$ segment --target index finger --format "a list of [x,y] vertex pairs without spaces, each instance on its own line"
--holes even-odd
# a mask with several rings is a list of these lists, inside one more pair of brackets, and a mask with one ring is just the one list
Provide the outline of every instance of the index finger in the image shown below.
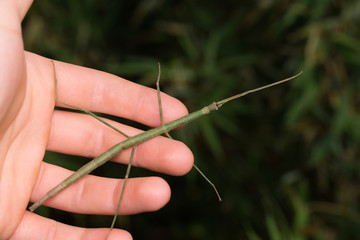
[[[132,120],[153,127],[160,125],[160,120],[158,100],[156,90],[137,84],[111,74],[96,70],[56,61],[54,61],[56,71],[57,83],[57,100],[91,111],[104,113]],[[161,95],[164,123],[169,122],[188,114],[186,107],[178,100],[162,92]]]

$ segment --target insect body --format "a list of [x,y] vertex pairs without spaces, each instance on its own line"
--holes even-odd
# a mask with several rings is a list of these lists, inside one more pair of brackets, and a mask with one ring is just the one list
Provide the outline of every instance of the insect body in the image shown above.
[[[108,150],[92,160],[83,166],[70,176],[58,185],[52,189],[44,196],[30,207],[30,211],[34,211],[49,199],[55,196],[61,191],[92,171],[102,165],[125,149],[132,147],[132,151],[126,174],[124,181],[122,190],[116,212],[110,229],[109,234],[114,225],[115,221],[123,195],[126,184],[129,174],[134,151],[136,145],[146,141],[162,134],[167,134],[172,130],[180,126],[195,120],[202,116],[206,115],[213,111],[217,110],[226,103],[230,101],[244,96],[251,93],[280,84],[295,78],[303,72],[301,72],[296,75],[286,79],[238,94],[228,98],[209,104],[211,105],[206,106],[199,110],[182,117],[169,123],[163,124],[161,102],[159,86],[160,66],[159,67],[159,73],[157,85],[160,115],[162,125],[160,127],[154,128],[132,137],[130,137],[115,128],[92,113],[88,111],[56,100],[56,82],[57,82],[54,62],[53,64],[54,68],[55,86],[55,99],[57,102],[72,108],[82,111],[91,115],[100,121],[127,137],[129,138],[115,145]],[[220,201],[221,199],[216,188],[202,172],[194,165],[194,168],[199,171],[202,176],[212,185]]]

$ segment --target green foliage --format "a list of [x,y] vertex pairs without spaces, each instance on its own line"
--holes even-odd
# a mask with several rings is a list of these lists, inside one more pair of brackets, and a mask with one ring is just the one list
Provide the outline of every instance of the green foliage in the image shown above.
[[[360,33],[359,22],[360,2],[335,0],[259,1],[173,1],[151,0],[127,1],[57,0],[53,1],[35,1],[24,23],[25,49],[45,56],[110,72],[148,86],[155,86],[158,60],[162,65],[162,90],[182,100],[191,111],[224,97],[288,77],[303,69],[304,75],[288,84],[267,90],[226,105],[220,111],[177,132],[174,136],[183,141],[193,150],[197,164],[218,187],[224,201],[219,204],[211,188],[195,171],[182,178],[164,176],[173,189],[172,201],[159,212],[119,218],[119,226],[133,232],[135,239],[315,239],[355,239],[359,237],[360,157],[360,97]],[[110,225],[111,217],[73,215],[43,207],[42,214],[70,224],[92,227],[105,227]],[[124,167],[110,163],[94,173],[101,175],[123,178]],[[130,175],[138,176],[158,174],[135,168]],[[70,161],[61,160],[64,167],[72,168]],[[53,161],[51,153],[47,161]]]

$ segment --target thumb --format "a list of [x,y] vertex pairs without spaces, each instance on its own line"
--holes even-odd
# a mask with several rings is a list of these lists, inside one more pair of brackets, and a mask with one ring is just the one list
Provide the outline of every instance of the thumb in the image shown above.
[[24,51],[21,29],[21,23],[23,16],[31,5],[31,1],[27,0],[5,0],[0,2],[0,77],[0,109],[2,109],[0,116],[1,130],[6,127],[11,122],[20,106],[24,97],[25,91]]

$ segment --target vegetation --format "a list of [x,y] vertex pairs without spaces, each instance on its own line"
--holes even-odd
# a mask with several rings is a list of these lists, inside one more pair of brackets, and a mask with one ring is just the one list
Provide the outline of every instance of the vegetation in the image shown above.
[[[216,184],[224,201],[220,203],[210,186],[194,171],[184,177],[163,176],[172,186],[173,192],[171,202],[159,212],[120,217],[117,225],[130,231],[136,239],[288,239],[292,240],[355,239],[360,235],[360,149],[360,39],[360,1],[321,0],[237,1],[233,0],[183,1],[142,0],[134,1],[55,0],[51,1],[35,1],[24,22],[25,49],[55,59],[107,71],[148,86],[155,86],[158,60],[162,65],[162,90],[182,100],[191,112],[215,100],[277,80],[288,77],[303,69],[303,75],[289,84],[264,91],[227,105],[219,112],[191,124],[172,135],[184,142],[194,151],[196,162]],[[39,213],[69,224],[91,227],[109,227],[112,216],[93,216],[72,214],[42,207]],[[75,170],[87,160],[47,152],[46,160]],[[95,172],[100,175],[123,178],[125,167],[110,163]],[[134,168],[130,176],[156,175],[160,174]]]

